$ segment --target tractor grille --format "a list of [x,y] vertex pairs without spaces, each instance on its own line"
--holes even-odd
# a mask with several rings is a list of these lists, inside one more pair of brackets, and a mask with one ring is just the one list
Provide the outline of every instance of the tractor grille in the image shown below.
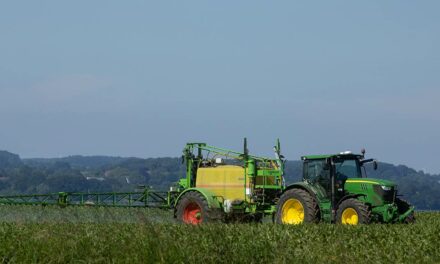
[[374,185],[374,191],[382,198],[385,203],[393,203],[395,200],[396,192],[394,187],[391,187],[391,189],[386,191],[382,189],[383,188],[379,185]]

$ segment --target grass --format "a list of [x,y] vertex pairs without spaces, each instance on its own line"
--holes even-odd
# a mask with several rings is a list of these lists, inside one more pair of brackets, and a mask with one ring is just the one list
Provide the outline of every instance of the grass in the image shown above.
[[265,263],[303,262],[308,263],[440,263],[440,212],[417,213],[417,223],[413,225],[383,225],[379,224],[351,227],[326,224],[294,226],[287,226],[268,224],[213,224],[196,227],[176,224],[168,212],[150,209],[100,208],[64,208],[29,206],[0,206],[0,260],[4,262],[33,263]]

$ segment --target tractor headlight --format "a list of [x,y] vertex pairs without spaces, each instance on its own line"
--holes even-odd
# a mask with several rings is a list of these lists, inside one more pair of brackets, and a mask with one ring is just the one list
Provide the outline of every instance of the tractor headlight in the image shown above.
[[381,188],[385,191],[391,191],[392,189],[393,188],[388,186],[382,185],[381,184]]

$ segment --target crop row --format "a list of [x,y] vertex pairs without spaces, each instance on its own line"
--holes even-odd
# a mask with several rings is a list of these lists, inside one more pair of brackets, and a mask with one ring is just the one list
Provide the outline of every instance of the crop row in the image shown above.
[[[286,226],[270,224],[212,224],[195,227],[160,221],[160,217],[166,219],[170,215],[164,214],[158,218],[157,211],[140,209],[117,209],[75,208],[70,209],[44,208],[2,207],[0,211],[0,251],[1,261],[29,263],[35,262],[52,263],[78,262],[95,263],[134,263],[138,262],[147,263],[280,263],[292,262],[369,263],[440,263],[440,213],[417,213],[418,221],[415,225],[385,225],[377,224],[353,227],[327,224],[292,226]],[[32,217],[30,211],[44,211],[46,213]],[[4,214],[9,210],[15,209],[16,213]],[[11,219],[21,214],[21,218]]]

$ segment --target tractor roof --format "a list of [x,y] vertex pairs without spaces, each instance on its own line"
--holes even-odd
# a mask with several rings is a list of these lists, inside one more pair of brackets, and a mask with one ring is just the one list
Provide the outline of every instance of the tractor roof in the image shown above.
[[355,158],[357,159],[363,156],[359,154],[353,154],[350,152],[341,152],[343,153],[335,154],[330,154],[316,155],[312,155],[302,156],[301,159],[304,160],[314,160],[330,158],[335,157],[340,158],[344,158],[346,159]]

